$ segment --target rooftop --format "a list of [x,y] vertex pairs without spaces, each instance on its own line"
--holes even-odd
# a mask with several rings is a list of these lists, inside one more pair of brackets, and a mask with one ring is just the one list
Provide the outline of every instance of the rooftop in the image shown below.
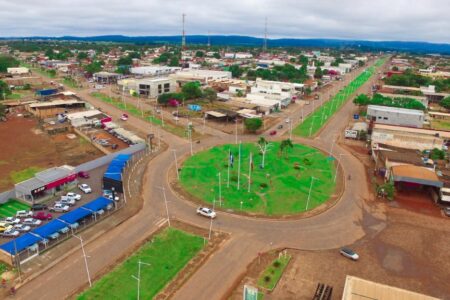
[[368,107],[368,111],[370,109],[380,111],[395,113],[400,113],[404,114],[417,115],[423,116],[424,115],[423,111],[419,110],[402,108],[393,107],[374,105],[369,105]]

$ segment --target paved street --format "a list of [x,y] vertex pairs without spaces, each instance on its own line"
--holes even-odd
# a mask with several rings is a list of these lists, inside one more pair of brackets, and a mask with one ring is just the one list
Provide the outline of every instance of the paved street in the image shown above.
[[[231,237],[220,250],[213,254],[206,262],[176,294],[175,299],[221,299],[230,287],[245,270],[246,265],[261,252],[282,247],[288,247],[307,250],[330,249],[353,243],[361,239],[369,232],[381,231],[384,227],[384,213],[375,208],[366,206],[363,200],[369,196],[364,166],[350,153],[336,144],[332,154],[339,159],[346,179],[347,174],[351,174],[352,179],[345,182],[345,191],[337,204],[323,213],[313,217],[295,220],[273,220],[257,219],[219,212],[218,217],[213,223],[213,229],[229,232]],[[111,266],[125,253],[129,252],[140,242],[156,230],[158,222],[166,217],[162,194],[160,187],[165,187],[169,204],[170,216],[208,229],[210,221],[195,214],[195,204],[181,199],[171,190],[166,175],[174,163],[172,151],[165,151],[151,161],[144,177],[144,206],[136,215],[86,245],[86,252],[90,255],[89,264],[92,276]],[[22,299],[62,299],[72,292],[77,290],[87,282],[81,256],[74,255],[69,257],[49,271],[19,289],[17,296]],[[316,147],[328,153],[336,135],[344,129],[354,109],[353,102],[349,101],[331,119],[315,139],[294,138],[295,141]],[[168,144],[170,149],[176,149],[179,157],[188,154],[190,149],[188,141],[165,131],[161,138]],[[82,91],[78,94],[90,103],[115,117],[120,116],[121,111],[89,95],[87,91]],[[218,144],[234,143],[234,135],[222,135],[205,139],[199,144],[194,144],[195,151]],[[150,127],[148,123],[131,116],[126,125],[135,128],[143,133],[150,133]],[[258,137],[252,136],[240,136],[241,141],[253,141]],[[312,105],[304,107],[304,116],[311,113]],[[367,88],[371,83],[370,79],[362,89]],[[295,111],[296,116],[298,120],[299,111]],[[66,276],[71,276],[69,281]]]

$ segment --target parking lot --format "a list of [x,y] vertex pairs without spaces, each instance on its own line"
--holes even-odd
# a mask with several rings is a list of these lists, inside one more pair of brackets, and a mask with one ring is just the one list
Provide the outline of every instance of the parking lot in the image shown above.
[[[90,178],[85,179],[83,178],[78,178],[78,184],[87,183],[91,188],[93,193],[84,194],[78,187],[70,191],[81,195],[81,200],[75,202],[75,205],[70,207],[70,211],[87,203],[97,198],[102,195],[102,178],[107,166],[103,166],[90,171],[89,174]],[[52,214],[52,219],[55,219],[65,213],[55,212],[51,212],[47,209],[41,211],[45,214]],[[44,203],[49,207],[49,208],[54,205],[55,201],[57,201],[62,197],[60,195]],[[2,244],[12,239],[10,237],[6,237],[0,236],[0,244]],[[41,226],[49,222],[51,220],[42,220]],[[11,213],[10,217],[15,217],[15,213],[13,216]],[[21,235],[27,232],[20,232]],[[38,227],[32,227],[31,230],[36,228]],[[22,222],[25,217],[24,218],[20,218]],[[65,193],[61,194],[65,196]]]

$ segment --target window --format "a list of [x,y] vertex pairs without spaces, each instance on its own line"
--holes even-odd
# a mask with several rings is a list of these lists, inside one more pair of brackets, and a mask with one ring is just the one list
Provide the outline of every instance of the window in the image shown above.
[[170,92],[170,83],[165,83],[164,86],[164,93],[166,93]]
[[162,92],[162,86],[160,83],[158,86],[158,94],[161,94]]
[[388,120],[388,118],[386,117],[382,118],[385,120]]

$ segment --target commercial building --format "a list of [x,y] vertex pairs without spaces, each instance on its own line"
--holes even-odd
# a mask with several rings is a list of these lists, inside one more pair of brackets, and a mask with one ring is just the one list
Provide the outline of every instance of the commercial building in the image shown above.
[[130,69],[130,73],[134,75],[143,76],[165,76],[176,72],[181,70],[181,68],[179,67],[158,66],[157,66],[143,66],[139,67],[134,67]]
[[423,111],[410,109],[390,107],[384,106],[373,105],[369,105],[367,111],[367,117],[368,119],[380,124],[384,124],[401,126],[421,128],[423,127],[424,117]]
[[56,117],[58,114],[67,113],[70,111],[79,110],[83,110],[87,104],[85,102],[73,99],[66,100],[62,99],[55,100],[46,102],[40,102],[32,103],[26,106],[27,111],[31,112],[34,115],[41,119],[52,117]]
[[173,74],[169,75],[169,77],[174,79],[177,81],[181,82],[198,81],[207,84],[210,80],[231,79],[233,75],[228,71],[206,70],[198,69],[184,69]]
[[112,119],[111,117],[96,109],[92,109],[90,110],[86,110],[72,113],[68,113],[66,116],[69,121],[73,127],[92,126],[101,126],[101,125],[111,121]]
[[55,167],[36,173],[34,177],[25,181],[19,183],[15,185],[15,189],[16,197],[29,202],[33,202],[42,199],[46,199],[53,196],[56,192],[64,190],[65,186],[72,186],[76,184],[77,174],[72,166],[65,165],[60,167]]
[[118,82],[119,90],[122,91],[128,91],[131,95],[135,92],[141,96],[147,98],[155,98],[164,93],[169,93],[176,92],[177,86],[176,82],[174,79],[167,77],[158,77],[156,78],[132,79],[123,79]]
[[263,80],[259,78],[254,82],[254,84],[251,88],[251,94],[263,94],[276,95],[285,98],[292,98],[297,94],[303,92],[304,84],[284,82],[274,81]]
[[394,287],[383,284],[378,283],[353,276],[347,275],[346,279],[343,293],[342,300],[359,300],[366,299],[389,300],[439,300],[433,297]]
[[22,75],[29,74],[30,72],[28,68],[24,67],[16,67],[14,68],[7,68],[7,73],[11,75]]
[[99,72],[93,74],[94,81],[101,84],[115,84],[120,79],[121,75],[116,73],[104,72]]

